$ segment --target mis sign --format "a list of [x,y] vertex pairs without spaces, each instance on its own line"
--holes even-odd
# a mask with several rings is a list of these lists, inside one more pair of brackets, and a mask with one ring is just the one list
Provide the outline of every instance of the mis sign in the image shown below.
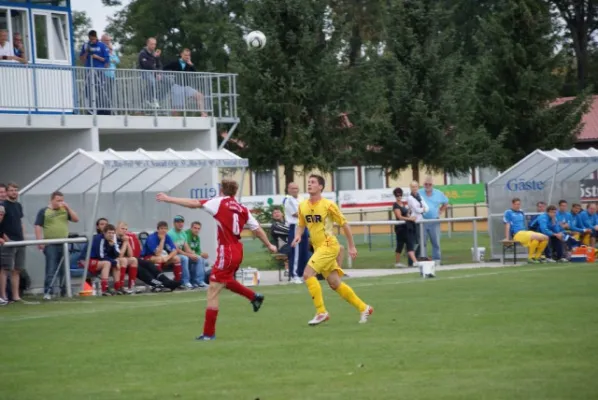
[[511,192],[534,191],[541,191],[545,189],[545,182],[532,180],[527,181],[521,178],[519,179],[511,179],[507,181],[506,185],[506,189]]

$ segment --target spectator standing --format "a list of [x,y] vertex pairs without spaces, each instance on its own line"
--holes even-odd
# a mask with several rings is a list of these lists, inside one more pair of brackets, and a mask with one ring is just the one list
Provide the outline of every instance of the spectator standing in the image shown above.
[[195,221],[191,223],[190,229],[185,231],[187,243],[191,251],[197,256],[197,260],[194,262],[190,262],[190,282],[194,288],[198,287],[203,288],[207,287],[206,280],[206,261],[209,255],[201,250],[201,241],[199,236],[201,229],[201,222]]
[[175,245],[182,269],[182,277],[183,287],[187,289],[192,289],[193,287],[190,281],[190,263],[194,263],[198,261],[200,257],[191,251],[187,242],[187,235],[184,229],[185,218],[182,215],[176,215],[173,221],[173,227],[167,234]]
[[402,200],[403,194],[403,190],[400,188],[395,188],[393,192],[396,200],[393,206],[393,212],[397,221],[403,221],[406,223],[394,226],[396,237],[395,262],[395,267],[404,267],[400,262],[400,255],[406,245],[407,255],[413,266],[418,266],[417,259],[415,254],[416,232],[416,217],[410,215],[409,208],[405,206]]
[[161,50],[156,48],[157,46],[157,40],[153,37],[149,37],[146,42],[146,47],[141,50],[138,56],[138,68],[146,71],[143,76],[147,83],[144,95],[144,99],[151,107],[159,108],[159,105],[157,93],[157,82],[161,77],[154,72],[162,69],[161,54]]
[[[208,117],[207,113],[205,112],[204,97],[200,90],[193,87],[194,86],[201,86],[201,80],[197,79],[192,79],[183,72],[197,72],[197,71],[191,60],[191,53],[190,49],[186,48],[181,51],[179,59],[164,66],[163,70],[176,72],[173,78],[174,84],[172,88],[172,96],[173,106],[177,109],[184,109],[185,105],[186,99],[190,97],[195,98],[197,105],[202,117]],[[175,111],[173,114],[177,114]]]
[[[4,218],[5,212],[4,206],[0,204],[0,270],[4,265],[9,263],[9,260],[5,259],[5,257],[8,257],[9,253],[3,252],[3,248],[2,246],[7,240],[2,229],[2,222]],[[4,296],[0,296],[0,306],[4,306],[8,304],[8,302]]]
[[[420,189],[419,192],[422,198],[428,206],[428,211],[423,214],[423,218],[428,220],[439,219],[446,210],[448,206],[448,199],[443,192],[437,189],[433,188],[433,178],[430,176],[426,176],[424,183],[424,189]],[[432,245],[432,258],[438,266],[440,264],[441,256],[440,240],[441,232],[440,222],[435,222],[433,223],[426,223],[423,227],[425,233],[423,246],[425,254],[427,255],[427,242],[429,238]]]
[[[8,276],[10,272],[13,297],[13,301],[22,301],[19,295],[20,277],[20,273],[25,270],[25,260],[26,246],[3,248],[2,253],[3,264],[0,267],[0,297],[8,301],[6,288]],[[24,227],[21,219],[24,217],[22,205],[17,201],[19,188],[16,183],[9,183],[7,186],[7,198],[4,203],[5,214],[0,227],[0,232],[3,233],[5,241],[18,242],[24,240]]]
[[13,44],[14,48],[13,51],[17,61],[23,64],[27,64],[27,61],[28,63],[26,52],[23,43],[22,37],[20,33],[16,32],[13,36]]
[[106,45],[98,40],[97,33],[94,29],[88,32],[88,42],[83,44],[80,53],[81,60],[87,68],[85,72],[86,88],[86,96],[91,104],[92,110],[97,110],[97,115],[110,115],[108,97],[106,90],[106,76],[104,71],[110,64],[110,54]]
[[[292,283],[299,284],[303,284],[302,277],[309,258],[309,234],[307,229],[305,229],[298,245],[291,248],[289,256],[289,279]],[[288,243],[292,243],[295,238],[295,232],[297,228],[299,204],[302,201],[299,198],[299,187],[295,182],[290,182],[287,188],[288,194],[283,201],[286,222],[289,227]]]
[[[69,231],[69,220],[75,223],[79,221],[78,215],[68,205],[64,200],[64,195],[58,191],[54,191],[50,197],[50,202],[48,206],[40,209],[36,217],[34,229],[37,240],[48,239],[63,239],[68,237]],[[62,258],[69,255],[63,253],[63,244],[38,245],[38,247],[45,254],[45,262],[44,300],[51,300],[53,293],[53,287],[52,282],[56,273],[59,268]],[[61,293],[63,297],[66,293],[66,289],[64,285],[64,270],[60,267],[59,274]]]
[[107,34],[103,34],[101,40],[103,44],[107,47],[109,55],[109,62],[108,69],[105,73],[106,79],[106,88],[109,104],[113,105],[117,103],[115,96],[116,90],[116,74],[115,70],[120,63],[120,59],[118,55],[117,51],[114,47],[112,42],[112,38]]
[[[429,211],[429,209],[425,201],[424,201],[419,193],[419,184],[417,181],[413,181],[410,185],[410,195],[407,200],[411,216],[415,217],[416,227],[416,249],[419,245],[423,245],[420,241],[421,236],[420,232],[422,228],[420,221],[424,219],[422,215]],[[409,266],[412,266],[412,260],[409,260]]]
[[0,183],[0,205],[4,203],[4,202],[7,198],[7,185],[3,183]]

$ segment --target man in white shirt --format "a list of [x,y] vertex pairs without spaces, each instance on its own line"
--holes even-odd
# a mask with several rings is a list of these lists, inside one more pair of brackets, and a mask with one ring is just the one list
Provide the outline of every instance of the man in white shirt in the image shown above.
[[1,29],[0,32],[0,62],[17,62],[17,58],[14,54],[14,48],[8,40],[8,34],[7,30]]
[[[414,216],[416,219],[416,249],[423,245],[423,243],[420,243],[421,239],[420,232],[424,228],[420,222],[424,219],[423,215],[430,210],[428,206],[419,193],[419,184],[417,181],[413,181],[410,185],[410,195],[407,200],[408,206],[411,212],[411,216]],[[416,254],[420,254],[420,252],[416,250]],[[411,259],[409,264],[411,267]]]
[[[294,283],[299,284],[303,283],[302,278],[305,267],[309,258],[309,237],[307,229],[305,229],[299,245],[292,247],[289,257],[289,280]],[[287,195],[283,201],[286,223],[289,228],[289,244],[295,239],[295,231],[298,221],[298,216],[299,204],[301,200],[298,196],[299,192],[299,187],[295,182],[290,182],[287,188]]]

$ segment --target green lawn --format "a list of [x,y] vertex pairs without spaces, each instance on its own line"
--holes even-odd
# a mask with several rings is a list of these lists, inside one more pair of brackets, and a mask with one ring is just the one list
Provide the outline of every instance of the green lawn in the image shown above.
[[369,324],[359,325],[357,312],[325,287],[325,297],[332,319],[323,326],[309,327],[305,324],[313,315],[313,307],[304,287],[295,285],[261,288],[267,299],[260,313],[254,314],[245,300],[227,293],[222,302],[216,342],[194,342],[193,337],[200,333],[206,294],[195,292],[92,299],[37,305],[12,305],[0,309],[0,400],[124,399],[129,400],[178,399],[259,400],[345,400],[448,399],[497,400],[598,399],[598,317],[598,266],[570,264],[443,272],[435,280],[423,280],[413,274],[373,279],[351,279],[347,281],[376,310]]
[[[358,258],[354,263],[354,268],[390,268],[394,266],[394,256],[395,244],[390,234],[371,234],[371,247],[363,234],[356,234],[355,239],[358,250]],[[442,260],[443,265],[472,263],[471,249],[473,245],[473,236],[471,232],[453,233],[451,239],[445,234],[441,237]],[[244,265],[251,266],[261,269],[275,268],[272,258],[267,252],[259,240],[244,239],[245,253]],[[488,259],[490,252],[490,239],[487,232],[479,232],[478,237],[478,247],[485,247]],[[341,243],[346,244],[344,236],[339,236]],[[428,244],[428,255],[431,256],[431,246]],[[406,256],[402,255],[402,262],[406,264]]]

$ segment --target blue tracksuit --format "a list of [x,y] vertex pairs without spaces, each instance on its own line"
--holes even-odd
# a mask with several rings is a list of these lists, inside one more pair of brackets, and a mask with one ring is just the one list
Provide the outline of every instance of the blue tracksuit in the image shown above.
[[574,232],[580,233],[584,233],[585,228],[584,227],[583,222],[581,218],[581,212],[576,214],[571,214],[571,217],[570,230]]
[[598,223],[598,217],[596,213],[592,214],[590,214],[585,210],[581,212],[579,217],[581,221],[583,228],[590,229],[594,230],[594,225],[595,227]]
[[539,216],[538,219],[539,232],[549,237],[549,245],[551,246],[547,247],[546,256],[550,258],[553,253],[559,260],[563,258],[564,250],[563,242],[558,238],[552,235],[564,232],[563,228],[559,224],[556,219],[552,219],[548,213],[544,213]]
[[91,259],[97,259],[103,261],[110,261],[112,266],[117,266],[117,259],[120,253],[119,247],[116,241],[111,245],[109,243],[105,238],[103,234],[96,234],[92,240],[90,256]]

